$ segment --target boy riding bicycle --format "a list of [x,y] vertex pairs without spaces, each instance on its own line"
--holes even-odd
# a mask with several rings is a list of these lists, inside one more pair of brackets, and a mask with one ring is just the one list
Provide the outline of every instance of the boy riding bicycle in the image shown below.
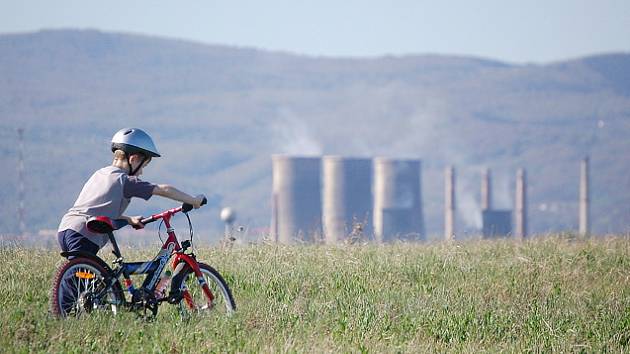
[[113,137],[111,143],[111,149],[114,155],[114,159],[111,165],[97,170],[85,184],[73,206],[63,217],[58,228],[58,242],[63,252],[82,251],[95,255],[108,242],[108,235],[94,233],[87,229],[87,222],[90,217],[97,216],[106,216],[112,219],[125,219],[136,228],[143,228],[140,216],[127,216],[123,215],[132,198],[135,197],[147,200],[153,195],[157,195],[192,205],[196,209],[200,207],[205,197],[201,194],[195,197],[183,192],[172,186],[164,184],[154,184],[138,179],[153,157],[161,157],[150,136],[142,130],[137,128],[126,128],[118,131]]

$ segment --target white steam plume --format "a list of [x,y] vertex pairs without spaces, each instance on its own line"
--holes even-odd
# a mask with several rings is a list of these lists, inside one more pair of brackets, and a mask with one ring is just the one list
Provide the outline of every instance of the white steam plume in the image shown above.
[[279,117],[274,122],[272,126],[272,136],[273,138],[272,145],[276,153],[292,155],[305,155],[309,156],[316,155],[322,155],[323,151],[322,145],[310,132],[305,122],[297,117],[289,108],[281,108],[279,111]]

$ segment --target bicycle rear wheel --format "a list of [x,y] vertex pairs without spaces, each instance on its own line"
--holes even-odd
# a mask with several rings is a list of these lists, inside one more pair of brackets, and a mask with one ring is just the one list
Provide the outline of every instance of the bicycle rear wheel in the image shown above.
[[[204,279],[198,279],[190,267],[184,269],[183,279],[179,288],[182,293],[183,297],[179,304],[181,313],[185,317],[191,314],[210,314],[214,313],[218,314],[229,315],[233,313],[236,309],[236,305],[231,292],[227,284],[221,275],[215,269],[208,265],[203,263],[198,263]],[[209,295],[203,288],[202,283],[208,284]]]
[[105,280],[109,275],[106,269],[97,262],[91,259],[78,257],[64,262],[58,269],[53,280],[50,299],[50,311],[54,316],[63,317],[78,317],[86,313],[96,311],[111,312],[115,314],[124,302],[124,296],[119,282],[116,280],[102,298],[97,298],[96,294],[106,287]]

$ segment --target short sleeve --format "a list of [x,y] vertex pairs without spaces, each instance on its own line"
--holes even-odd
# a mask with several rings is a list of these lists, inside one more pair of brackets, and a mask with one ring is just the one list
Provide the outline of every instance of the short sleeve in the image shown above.
[[129,198],[136,197],[141,198],[145,200],[149,200],[153,194],[153,192],[155,185],[151,183],[141,180],[135,176],[127,176],[124,180],[123,190],[123,194],[125,198]]

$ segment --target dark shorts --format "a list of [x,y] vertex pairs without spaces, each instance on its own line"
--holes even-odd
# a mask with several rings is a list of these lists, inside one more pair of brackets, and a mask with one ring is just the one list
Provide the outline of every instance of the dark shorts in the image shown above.
[[79,251],[87,252],[91,254],[96,255],[99,250],[99,246],[88,239],[79,233],[73,230],[68,229],[58,233],[58,241],[62,251],[64,252]]

